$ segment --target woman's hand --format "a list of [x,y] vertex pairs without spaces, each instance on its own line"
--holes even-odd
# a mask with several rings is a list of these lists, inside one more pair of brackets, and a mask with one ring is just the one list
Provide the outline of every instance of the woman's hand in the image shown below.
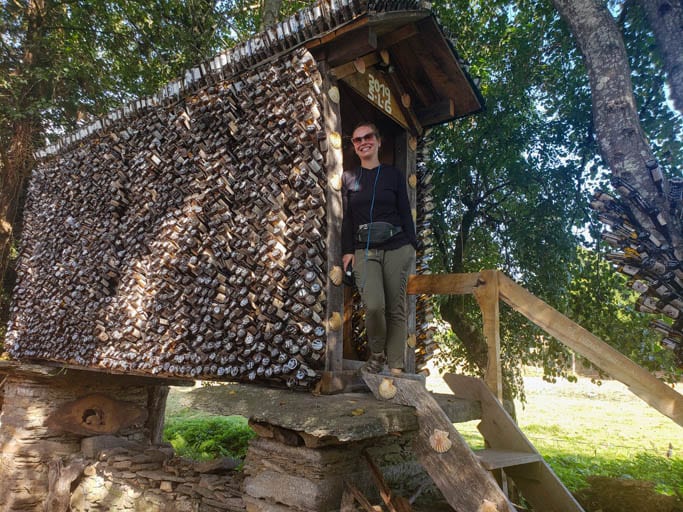
[[350,264],[352,268],[354,264],[354,256],[354,253],[344,254],[342,259],[343,263],[343,269],[345,273]]

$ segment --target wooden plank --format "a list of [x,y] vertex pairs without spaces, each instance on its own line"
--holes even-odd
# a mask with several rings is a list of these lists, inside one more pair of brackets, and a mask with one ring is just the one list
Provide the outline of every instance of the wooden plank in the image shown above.
[[333,45],[328,46],[326,50],[326,60],[332,66],[354,59],[361,55],[377,50],[378,45],[377,38],[377,33],[370,27],[366,26],[352,33],[348,33],[337,37]]
[[499,285],[500,297],[514,309],[579,354],[585,357],[594,365],[614,379],[618,380],[628,386],[631,391],[653,407],[683,427],[683,396],[663,382],[591,333],[550,306],[501,273],[499,277]]
[[451,119],[455,118],[455,103],[453,98],[446,98],[446,99],[433,103],[426,107],[417,111],[416,114],[422,125],[429,126]]
[[162,386],[193,387],[195,383],[194,379],[182,379],[178,377],[154,376],[141,372],[124,372],[113,369],[109,369],[90,367],[86,367],[51,361],[41,361],[35,364],[23,362],[4,360],[0,360],[0,374],[7,374],[28,376],[32,378],[42,377],[64,381],[75,379],[84,379],[101,382],[111,382],[111,375],[117,376],[117,382],[132,386]]
[[414,23],[409,23],[400,28],[380,37],[378,46],[381,48],[387,48],[407,39],[415,36],[419,34],[419,31]]
[[343,309],[344,313],[343,320],[343,360],[358,360],[358,355],[353,342],[353,289],[351,286],[343,285]]
[[500,359],[500,330],[499,307],[498,278],[498,271],[492,270],[484,270],[480,274],[478,285],[474,287],[473,292],[482,313],[483,321],[483,333],[487,342],[487,366],[484,379],[488,387],[501,403],[503,399],[502,374]]
[[538,462],[544,459],[537,453],[519,452],[508,450],[500,450],[486,449],[484,450],[475,450],[475,454],[479,459],[483,467],[490,471],[496,469],[505,469],[514,466]]
[[446,374],[443,378],[456,397],[480,401],[482,409],[482,420],[478,427],[491,449],[512,451],[520,453],[528,453],[530,457],[538,457],[539,461],[527,478],[519,476],[524,474],[522,470],[516,472],[506,471],[507,475],[514,478],[515,482],[526,499],[531,503],[535,510],[542,510],[546,512],[585,512],[557,477],[499,402],[480,379],[460,375]]
[[305,47],[309,49],[313,49],[326,44],[343,35],[354,31],[359,28],[368,25],[368,20],[367,16],[362,16],[362,17],[331,32],[327,33],[320,37],[311,39],[305,42]]
[[[491,474],[482,468],[474,454],[438,405],[420,382],[402,378],[393,378],[393,382],[397,389],[396,394],[389,402],[415,406],[419,427],[413,446],[417,458],[439,488],[447,501],[454,509],[466,511],[493,510],[500,512],[515,512],[513,507],[499,488]],[[431,447],[429,437],[437,429],[447,432],[452,445],[450,449],[443,453],[438,453]],[[385,377],[379,375],[363,374],[364,380],[377,399],[382,399],[378,391],[379,385]],[[494,508],[483,509],[487,505]]]
[[480,277],[480,273],[465,273],[461,274],[416,275],[414,275],[409,278],[407,289],[407,293],[411,295],[425,294],[440,295],[456,295],[473,293],[473,289],[477,284]]

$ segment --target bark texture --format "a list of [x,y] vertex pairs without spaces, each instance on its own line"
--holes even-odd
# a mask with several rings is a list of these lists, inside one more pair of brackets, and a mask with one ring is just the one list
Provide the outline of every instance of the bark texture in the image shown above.
[[653,32],[662,57],[671,99],[675,108],[679,113],[683,113],[683,5],[680,1],[662,0],[639,0],[647,18],[648,24]]

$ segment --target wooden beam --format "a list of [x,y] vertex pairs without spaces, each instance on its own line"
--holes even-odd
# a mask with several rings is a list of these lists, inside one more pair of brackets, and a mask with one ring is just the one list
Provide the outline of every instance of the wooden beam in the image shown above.
[[473,288],[473,293],[481,310],[483,319],[483,333],[487,342],[487,366],[484,380],[495,397],[503,403],[502,372],[500,361],[500,333],[498,276],[499,272],[495,270],[483,270],[480,274],[480,278],[477,285]]
[[[357,73],[356,64],[356,59],[339,65],[335,67],[331,68],[331,74],[337,79],[342,79],[353,74]],[[380,56],[376,51],[359,57],[364,62],[366,69],[372,67],[380,61]]]
[[501,273],[498,278],[500,298],[517,311],[579,354],[587,358],[590,362],[613,378],[627,385],[631,391],[653,407],[683,427],[683,396],[597,337],[556,310]]
[[91,435],[114,434],[123,429],[137,424],[142,425],[147,418],[147,411],[132,403],[115,399],[100,393],[94,393],[65,404],[51,413],[45,421],[45,426],[53,430],[70,432],[81,435]]
[[412,512],[412,508],[406,499],[400,496],[394,495],[385,480],[379,468],[372,459],[367,450],[363,450],[363,455],[367,463],[376,486],[379,491],[380,496],[389,512]]
[[391,66],[386,74],[388,80],[391,85],[394,92],[401,100],[397,102],[399,108],[402,112],[404,117],[409,121],[409,128],[412,135],[422,135],[423,131],[422,125],[414,111],[410,106],[410,104],[406,105],[403,100],[404,96],[410,97],[410,95],[406,93],[406,90],[399,79],[395,71]]
[[473,289],[477,284],[480,277],[480,273],[466,273],[462,274],[415,275],[411,275],[408,280],[407,291],[409,295],[427,294],[438,295],[457,295],[473,293]]
[[[415,188],[409,186],[409,177],[416,175],[417,157],[415,150],[412,149],[409,143],[409,135],[405,132],[403,132],[395,138],[394,159],[396,166],[403,172],[410,205],[413,212],[416,207],[416,203],[417,197]],[[408,331],[408,336],[416,336],[416,313],[417,297],[410,295],[407,297]],[[415,373],[416,367],[415,347],[411,347],[406,343],[404,351],[404,368],[407,373]],[[416,271],[415,261],[413,261],[410,270],[410,275],[414,275]]]
[[[398,390],[390,402],[415,407],[419,425],[419,429],[413,443],[413,449],[418,460],[441,491],[445,499],[455,510],[470,511],[494,510],[498,512],[514,512],[514,508],[500,489],[491,474],[483,468],[460,434],[456,431],[452,423],[421,382],[404,378],[394,378],[393,383]],[[438,429],[447,433],[452,445],[446,451],[438,452],[431,446],[430,438]],[[386,376],[363,373],[363,378],[376,398],[383,400],[379,393],[379,385]]]
[[342,497],[342,507],[340,512],[355,512],[356,508],[352,505],[355,500],[361,507],[364,512],[381,512],[381,506],[373,506],[368,499],[364,496],[362,492],[350,482],[346,482],[344,494]]

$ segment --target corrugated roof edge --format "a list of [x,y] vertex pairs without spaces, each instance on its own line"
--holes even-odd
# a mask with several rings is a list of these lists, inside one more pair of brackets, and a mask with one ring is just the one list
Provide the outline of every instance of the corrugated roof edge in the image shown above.
[[[176,100],[187,91],[191,90],[200,82],[213,78],[223,80],[237,75],[284,53],[292,51],[312,39],[332,32],[366,14],[407,10],[430,10],[431,2],[417,0],[322,0],[281,21],[241,43],[186,71],[183,78],[169,82],[154,95],[138,99],[111,112],[89,123],[72,133],[61,138],[57,143],[35,152],[34,157],[39,160],[55,155],[73,144],[104,129],[112,123],[136,114],[138,110]],[[451,36],[445,32],[441,23],[436,19],[438,25],[456,57],[463,67],[468,80],[483,104],[483,99],[465,68],[466,64],[459,56],[454,47]]]

